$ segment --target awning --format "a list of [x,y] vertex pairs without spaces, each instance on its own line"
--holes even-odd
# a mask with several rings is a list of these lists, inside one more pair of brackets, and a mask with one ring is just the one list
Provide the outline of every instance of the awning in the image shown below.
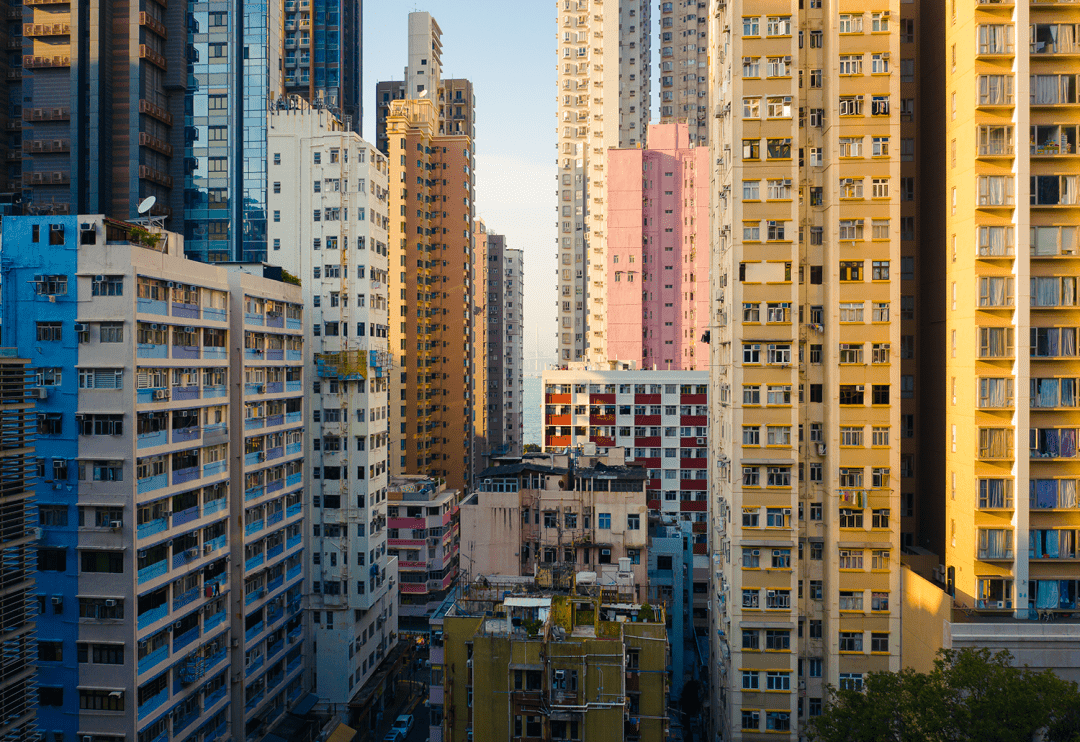
[[327,739],[326,742],[351,742],[357,735],[357,731],[344,724],[340,724]]
[[300,700],[291,710],[292,713],[298,716],[305,716],[311,711],[318,701],[318,696],[313,693],[309,693],[300,699]]

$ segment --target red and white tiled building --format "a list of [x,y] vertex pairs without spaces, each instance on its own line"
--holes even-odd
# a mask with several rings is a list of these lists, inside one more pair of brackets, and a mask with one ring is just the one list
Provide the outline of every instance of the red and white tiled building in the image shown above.
[[681,513],[681,519],[704,522],[706,518],[709,469],[708,460],[708,371],[609,370],[608,366],[572,364],[567,368],[544,371],[544,448],[549,451],[595,444],[598,454],[612,453],[621,448],[627,464],[639,465],[648,470],[647,499],[650,510],[667,513]]
[[428,617],[443,599],[458,572],[460,532],[459,517],[459,490],[446,488],[439,480],[424,476],[392,476],[388,487],[388,553],[397,555],[399,563],[400,597],[399,616]]

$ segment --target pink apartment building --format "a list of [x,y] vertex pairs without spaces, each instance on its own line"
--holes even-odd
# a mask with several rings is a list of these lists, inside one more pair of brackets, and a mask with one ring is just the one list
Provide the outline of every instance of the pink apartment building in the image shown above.
[[447,488],[440,480],[418,475],[391,476],[389,484],[387,518],[388,532],[387,551],[398,557],[400,589],[399,617],[427,618],[444,598],[458,571],[460,531],[459,520],[459,490]]
[[686,124],[649,125],[647,149],[608,149],[607,182],[607,357],[612,360],[634,360],[644,369],[673,370],[708,369],[708,349],[700,339],[708,324],[709,147],[691,147]]

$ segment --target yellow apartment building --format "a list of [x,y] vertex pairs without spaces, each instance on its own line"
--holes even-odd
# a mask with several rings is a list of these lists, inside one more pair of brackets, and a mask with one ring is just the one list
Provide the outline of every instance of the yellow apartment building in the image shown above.
[[[1077,349],[1080,306],[1077,296],[1080,250],[1076,226],[1080,215],[1080,165],[1077,142],[1080,113],[1076,79],[1080,69],[1080,9],[1075,3],[951,0],[944,19],[947,57],[947,308],[945,477],[940,489],[946,504],[944,559],[957,602],[977,612],[980,620],[1048,618],[1076,610],[1078,578],[1076,535],[1080,526],[1076,489],[1080,463],[1078,451],[1080,353]],[[1025,130],[1030,143],[1025,148],[1017,143]]]
[[827,685],[860,687],[867,672],[900,669],[900,541],[901,283],[901,160],[901,6],[899,0],[735,0],[711,3],[709,32],[711,89],[717,92],[709,136],[713,156],[710,441],[715,467],[710,500],[713,553],[711,725],[733,740],[800,738],[810,717],[821,713]]

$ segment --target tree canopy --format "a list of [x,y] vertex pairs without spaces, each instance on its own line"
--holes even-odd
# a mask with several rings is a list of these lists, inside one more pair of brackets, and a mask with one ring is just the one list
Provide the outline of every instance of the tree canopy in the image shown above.
[[931,673],[921,674],[907,668],[899,672],[869,673],[861,690],[828,687],[828,702],[822,715],[809,721],[808,736],[814,742],[1030,742],[1042,733],[1044,742],[1080,742],[1080,690],[1075,683],[1063,680],[1049,670],[1039,672],[1014,666],[1010,652],[991,653],[989,649],[942,650]]

